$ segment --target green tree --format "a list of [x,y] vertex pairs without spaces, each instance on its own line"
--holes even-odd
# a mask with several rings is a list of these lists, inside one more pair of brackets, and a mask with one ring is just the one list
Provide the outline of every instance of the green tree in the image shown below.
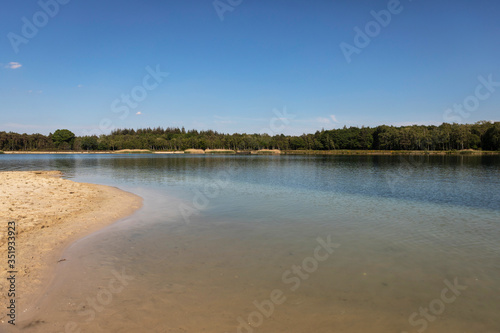
[[500,150],[500,122],[495,122],[486,132],[484,136],[484,148],[487,150]]
[[82,149],[87,150],[96,150],[98,146],[97,136],[87,136],[82,138],[81,147]]
[[57,148],[66,149],[71,149],[75,139],[75,134],[72,132],[66,129],[58,129],[52,135],[52,139]]

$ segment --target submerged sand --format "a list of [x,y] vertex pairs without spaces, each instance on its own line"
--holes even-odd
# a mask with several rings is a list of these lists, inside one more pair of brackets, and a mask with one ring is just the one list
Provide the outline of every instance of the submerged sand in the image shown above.
[[[16,292],[17,312],[19,313],[28,309],[42,293],[51,279],[51,274],[59,261],[64,260],[61,256],[63,249],[73,241],[129,215],[142,206],[142,198],[130,193],[108,186],[73,182],[59,177],[63,174],[57,171],[15,171],[11,172],[0,172],[0,254],[4,259],[0,271],[0,303],[2,307],[8,300],[8,288],[6,279],[7,269],[7,245],[8,221],[16,221],[16,227]],[[0,311],[0,323],[6,321],[5,311]]]

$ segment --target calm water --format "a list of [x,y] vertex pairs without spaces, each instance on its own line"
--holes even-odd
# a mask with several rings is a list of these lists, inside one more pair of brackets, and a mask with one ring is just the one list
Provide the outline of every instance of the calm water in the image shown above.
[[73,155],[22,156],[2,155],[0,159],[1,170],[62,170],[69,179],[115,186],[140,195],[145,199],[143,208],[134,215],[73,244],[64,255],[68,260],[58,266],[58,276],[33,314],[24,323],[39,321],[22,332],[65,332],[106,332],[478,332],[500,332],[500,160],[499,156],[472,157],[466,156],[399,157],[389,156],[257,156]]

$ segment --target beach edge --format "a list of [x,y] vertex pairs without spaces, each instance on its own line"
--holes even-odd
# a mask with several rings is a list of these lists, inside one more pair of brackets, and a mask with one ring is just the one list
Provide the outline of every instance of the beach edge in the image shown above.
[[[1,171],[0,176],[0,184],[2,184],[2,211],[7,212],[0,214],[3,228],[0,239],[0,254],[7,259],[7,234],[8,222],[12,221],[16,222],[16,292],[14,297],[10,297],[8,284],[0,284],[0,304],[8,306],[13,298],[16,302],[17,321],[24,321],[27,313],[35,312],[35,306],[49,287],[59,262],[65,259],[60,257],[68,247],[75,242],[121,220],[130,216],[143,206],[143,198],[135,194],[110,186],[76,182],[62,178],[64,174],[59,171]],[[0,315],[0,327],[6,325],[9,318],[5,310]],[[1,279],[5,281],[8,271],[5,263]],[[35,202],[40,203],[34,207],[25,208]],[[62,216],[53,213],[60,211]]]

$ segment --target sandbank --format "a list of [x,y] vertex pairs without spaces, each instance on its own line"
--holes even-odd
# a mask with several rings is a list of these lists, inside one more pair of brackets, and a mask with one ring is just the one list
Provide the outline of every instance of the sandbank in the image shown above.
[[[57,264],[65,258],[60,257],[66,247],[78,239],[131,214],[142,206],[142,198],[114,187],[75,182],[61,178],[62,174],[58,171],[7,171],[0,173],[0,257],[4,258],[0,271],[0,304],[3,308],[9,302],[7,280],[7,245],[8,222],[15,221],[16,228],[15,253],[17,320],[20,314],[28,309],[43,293],[51,279]],[[5,311],[0,311],[0,326],[5,325],[8,318]]]

